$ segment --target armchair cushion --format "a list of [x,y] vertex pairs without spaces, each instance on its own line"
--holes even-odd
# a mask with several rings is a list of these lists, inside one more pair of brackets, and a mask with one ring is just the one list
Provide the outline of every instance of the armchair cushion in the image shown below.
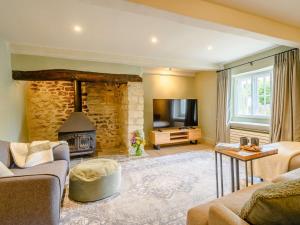
[[245,204],[240,213],[241,218],[252,224],[276,225],[279,224],[292,225],[296,225],[300,224],[300,179],[292,180],[291,181],[275,183],[254,192],[250,199]]
[[293,170],[289,172],[283,174],[272,180],[273,183],[282,182],[298,179],[300,179],[300,168]]

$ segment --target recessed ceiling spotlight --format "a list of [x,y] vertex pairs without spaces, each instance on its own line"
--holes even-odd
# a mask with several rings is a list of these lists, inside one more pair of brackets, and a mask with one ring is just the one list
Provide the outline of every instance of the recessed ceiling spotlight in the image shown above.
[[78,33],[82,31],[82,27],[78,25],[75,25],[73,28],[75,32],[79,32]]
[[210,45],[206,48],[209,50],[212,50],[213,48],[214,47]]
[[153,36],[152,38],[151,36],[151,42],[154,44],[156,44],[158,41],[157,37]]

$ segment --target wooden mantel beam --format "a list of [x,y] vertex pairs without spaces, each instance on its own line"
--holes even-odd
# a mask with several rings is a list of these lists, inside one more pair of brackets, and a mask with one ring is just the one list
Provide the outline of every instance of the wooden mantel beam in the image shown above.
[[12,76],[14,80],[35,81],[73,81],[75,80],[85,82],[102,82],[117,83],[138,82],[142,82],[142,78],[138,75],[118,74],[101,73],[93,72],[80,71],[60,69],[54,69],[50,70],[28,71],[13,71]]

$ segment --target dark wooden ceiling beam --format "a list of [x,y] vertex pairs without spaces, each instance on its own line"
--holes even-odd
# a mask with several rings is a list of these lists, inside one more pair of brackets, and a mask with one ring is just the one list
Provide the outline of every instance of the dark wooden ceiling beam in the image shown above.
[[13,71],[12,76],[14,80],[33,81],[73,81],[75,80],[85,82],[100,82],[119,83],[138,82],[142,82],[142,78],[138,75],[120,74],[99,73],[95,72],[78,71],[74,70],[56,69],[50,70],[28,71]]

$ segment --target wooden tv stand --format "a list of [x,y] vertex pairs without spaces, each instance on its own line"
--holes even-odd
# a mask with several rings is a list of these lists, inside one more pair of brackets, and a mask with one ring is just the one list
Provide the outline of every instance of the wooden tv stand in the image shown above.
[[151,144],[153,144],[154,148],[158,150],[160,149],[160,145],[168,144],[185,143],[183,142],[197,143],[197,142],[201,137],[201,129],[199,128],[186,128],[182,129],[176,128],[169,128],[167,129],[163,129],[155,130],[151,131],[150,136],[150,140]]

